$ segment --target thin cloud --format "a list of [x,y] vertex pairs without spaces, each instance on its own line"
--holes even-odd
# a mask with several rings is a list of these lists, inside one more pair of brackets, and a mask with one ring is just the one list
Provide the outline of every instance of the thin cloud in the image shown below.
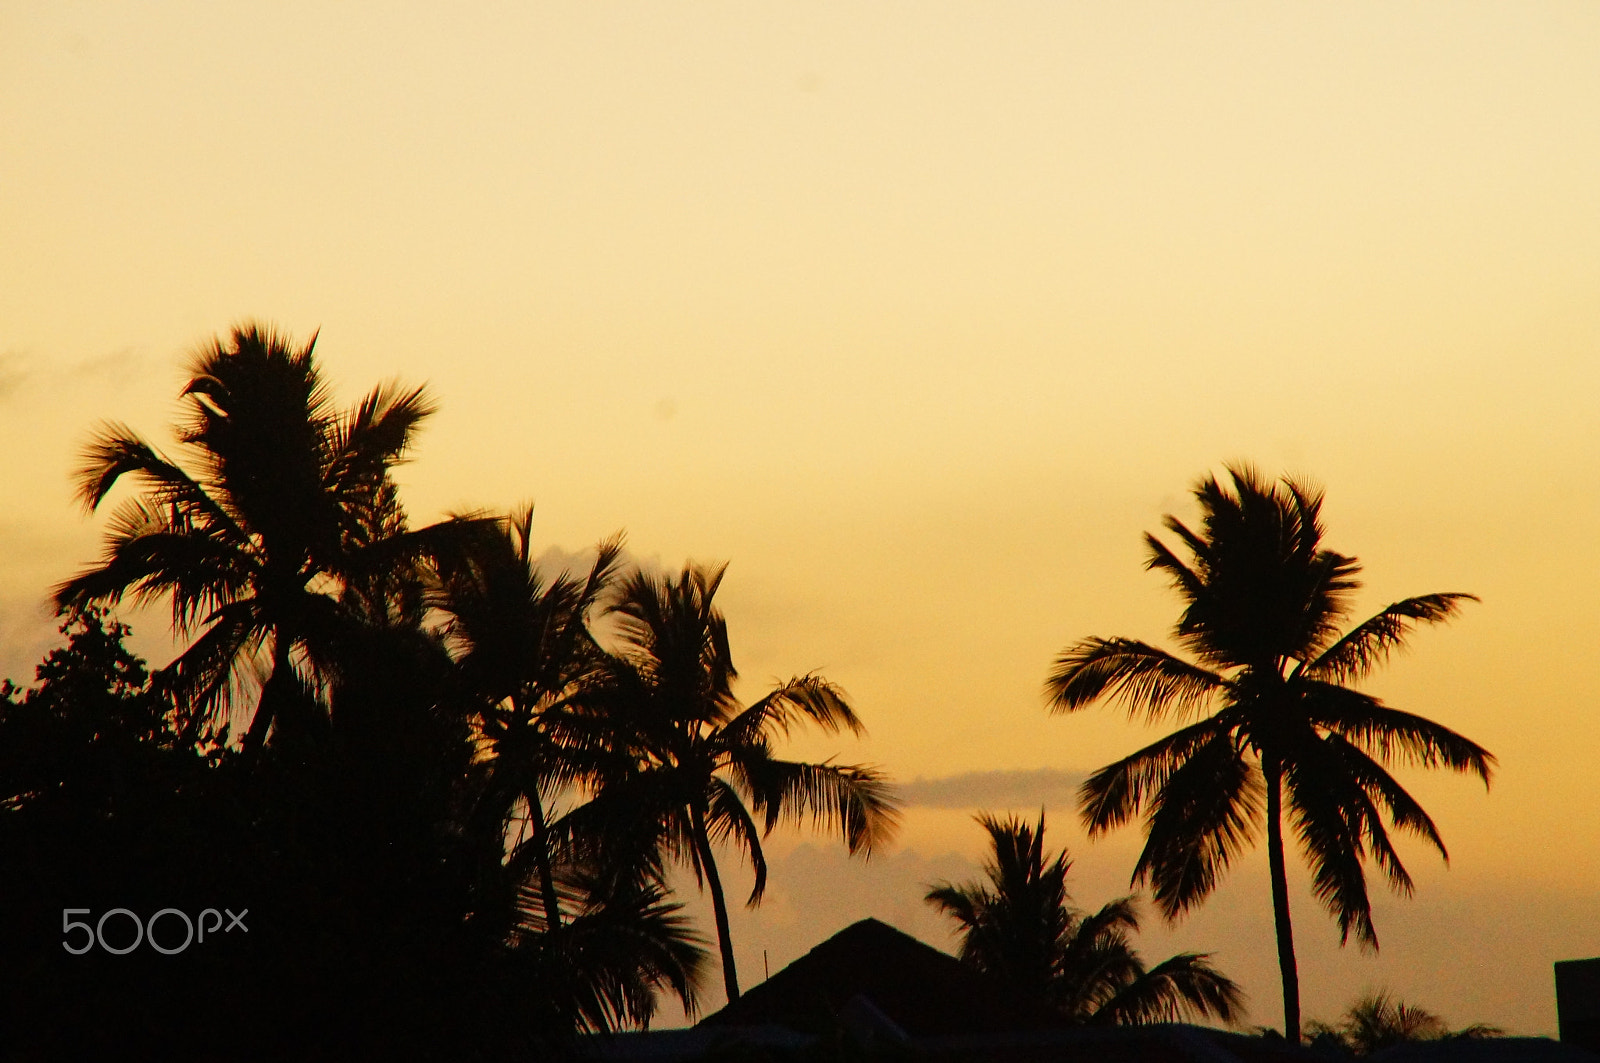
[[119,387],[125,386],[147,376],[150,371],[150,360],[147,355],[132,348],[121,349],[81,361],[66,368],[63,374],[64,382],[70,385],[83,382],[94,382]]
[[897,795],[906,805],[943,809],[967,809],[1037,807],[1066,807],[1075,803],[1078,789],[1087,777],[1087,773],[1046,768],[1027,770],[993,770],[914,780],[897,786]]
[[10,400],[31,374],[25,363],[25,358],[16,352],[0,352],[0,401]]

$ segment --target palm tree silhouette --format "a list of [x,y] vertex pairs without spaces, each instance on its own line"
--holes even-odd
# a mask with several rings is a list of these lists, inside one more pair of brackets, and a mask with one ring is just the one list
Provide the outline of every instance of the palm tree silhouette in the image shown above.
[[315,673],[332,662],[326,648],[343,623],[385,605],[381,596],[397,590],[393,575],[421,553],[471,525],[459,520],[408,534],[389,472],[402,459],[419,424],[434,410],[423,389],[381,385],[349,411],[336,411],[313,355],[315,336],[300,349],[264,325],[248,323],[235,328],[227,346],[217,340],[194,355],[184,396],[189,414],[178,435],[192,459],[187,469],[121,425],[107,425],[91,444],[80,477],[80,498],[94,511],[125,474],[142,480],[146,492],[121,506],[111,522],[104,560],[55,589],[55,602],[64,611],[122,599],[170,597],[176,631],[185,634],[204,629],[160,676],[189,717],[189,729],[228,714],[241,664],[260,655],[271,659],[256,708],[243,740],[244,749],[259,747],[274,726],[315,727],[317,706],[300,671]]
[[1242,993],[1238,986],[1210,964],[1206,954],[1182,953],[1147,969],[1129,939],[1139,929],[1136,899],[1121,897],[1091,915],[1072,906],[1065,881],[1072,864],[1065,850],[1047,857],[1043,847],[1045,818],[1042,812],[1036,826],[983,814],[976,817],[989,835],[992,856],[984,868],[988,883],[939,884],[924,899],[958,922],[962,935],[960,959],[1001,980],[1017,996],[1079,1024],[1116,1025],[1212,1017],[1233,1023],[1242,1013]]
[[1338,921],[1342,944],[1353,934],[1364,947],[1377,948],[1363,868],[1370,855],[1395,890],[1408,896],[1414,886],[1388,836],[1389,827],[1418,835],[1447,859],[1445,846],[1431,818],[1384,768],[1391,760],[1470,773],[1488,783],[1495,758],[1480,746],[1429,719],[1397,710],[1344,684],[1367,674],[1403,644],[1415,624],[1443,622],[1474,596],[1450,592],[1403,599],[1340,635],[1339,627],[1358,582],[1359,562],[1322,546],[1321,494],[1286,478],[1280,486],[1263,482],[1249,467],[1229,467],[1232,490],[1209,476],[1195,488],[1203,519],[1198,533],[1169,515],[1164,522],[1193,556],[1185,563],[1157,537],[1147,534],[1148,567],[1167,573],[1185,604],[1174,633],[1199,664],[1133,639],[1087,639],[1063,650],[1046,685],[1052,712],[1073,712],[1104,696],[1124,702],[1132,715],[1194,722],[1092,775],[1081,790],[1083,820],[1094,837],[1145,811],[1146,843],[1132,876],[1135,884],[1151,883],[1157,907],[1171,920],[1201,902],[1265,820],[1287,1039],[1300,1040],[1299,992],[1288,900],[1283,834],[1284,806],[1312,870],[1314,894]]
[[574,721],[570,714],[558,720],[564,704],[596,671],[603,656],[587,629],[587,617],[612,579],[621,547],[620,538],[602,543],[586,578],[562,574],[548,581],[539,571],[531,546],[532,507],[521,509],[448,566],[433,602],[450,617],[446,632],[468,690],[478,704],[478,728],[491,758],[485,810],[502,829],[520,802],[525,804],[530,835],[510,856],[511,865],[534,864],[546,929],[561,927],[561,906],[555,879],[547,802],[549,790],[589,778],[583,746],[561,740]]
[[768,876],[760,840],[780,822],[813,821],[842,835],[850,853],[869,854],[890,837],[898,817],[885,780],[873,767],[781,760],[773,754],[774,739],[807,720],[830,732],[865,730],[840,690],[815,674],[792,678],[746,708],[735,697],[730,686],[737,674],[731,661],[726,623],[712,602],[725,570],[687,566],[676,579],[635,572],[625,580],[611,611],[617,622],[621,644],[608,663],[606,675],[589,696],[591,705],[618,729],[617,748],[627,748],[632,763],[626,774],[609,782],[593,805],[633,815],[636,833],[669,858],[687,861],[711,895],[726,993],[730,1002],[740,996],[726,902],[714,851],[717,843],[730,843],[750,860],[756,876],[748,904],[759,904]]
[[1367,1056],[1400,1043],[1443,1040],[1473,1040],[1505,1036],[1503,1029],[1487,1024],[1476,1024],[1454,1031],[1442,1017],[1394,997],[1386,990],[1377,990],[1365,994],[1348,1008],[1337,1025],[1314,1021],[1308,1023],[1308,1031],[1314,1035],[1314,1044],[1329,1042],[1356,1056]]

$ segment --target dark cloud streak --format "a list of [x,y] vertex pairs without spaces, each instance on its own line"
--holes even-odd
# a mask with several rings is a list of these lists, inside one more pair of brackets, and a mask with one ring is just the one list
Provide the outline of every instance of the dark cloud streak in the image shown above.
[[1020,769],[971,772],[925,779],[920,777],[897,787],[897,795],[906,806],[945,809],[991,809],[1033,807],[1068,809],[1075,807],[1077,792],[1088,773],[1047,768],[1027,770]]

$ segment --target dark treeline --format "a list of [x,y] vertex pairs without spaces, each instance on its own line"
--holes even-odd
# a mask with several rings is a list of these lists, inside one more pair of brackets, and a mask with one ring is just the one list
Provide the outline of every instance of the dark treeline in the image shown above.
[[[8,683],[0,700],[0,1012],[12,1057],[218,1059],[486,1058],[557,1053],[575,1032],[647,1025],[665,993],[694,1013],[716,950],[728,996],[739,994],[717,852],[730,846],[755,867],[755,904],[767,882],[761,839],[780,822],[813,821],[861,853],[884,841],[895,820],[886,781],[871,767],[783,760],[776,741],[797,724],[859,732],[862,725],[841,691],[815,674],[796,677],[747,707],[735,699],[727,627],[714,601],[722,570],[688,566],[672,577],[622,569],[618,540],[602,544],[588,571],[548,575],[535,565],[530,514],[460,517],[412,530],[390,475],[432,407],[422,389],[378,388],[350,410],[334,408],[311,351],[251,325],[194,356],[176,458],[115,425],[92,442],[79,485],[91,510],[127,479],[137,487],[110,519],[103,559],[56,589],[65,638],[25,689]],[[124,646],[127,629],[105,610],[128,598],[169,602],[183,652],[154,674]],[[690,924],[665,885],[670,867],[687,867],[711,895],[716,924],[709,936]],[[603,614],[615,635],[602,644],[592,632]]]

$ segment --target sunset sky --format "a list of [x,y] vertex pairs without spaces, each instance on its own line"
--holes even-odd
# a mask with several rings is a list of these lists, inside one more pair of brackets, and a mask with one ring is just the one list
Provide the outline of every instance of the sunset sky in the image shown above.
[[[1104,3],[106,3],[6,0],[0,16],[0,439],[11,457],[0,477],[0,666],[21,681],[55,638],[48,589],[96,557],[104,524],[74,502],[71,473],[94,426],[116,420],[168,446],[187,351],[251,317],[309,338],[344,401],[389,378],[428,383],[441,405],[401,476],[413,521],[536,502],[535,535],[559,557],[625,528],[635,558],[675,569],[687,559],[732,562],[721,594],[746,692],[814,668],[846,688],[872,732],[863,742],[805,738],[792,751],[878,764],[906,787],[901,841],[864,866],[812,835],[775,836],[768,902],[733,925],[747,984],[853,920],[873,914],[944,948],[955,941],[921,897],[931,881],[977,874],[976,809],[1048,811],[1053,840],[1072,848],[1078,902],[1094,907],[1125,891],[1140,841],[1133,829],[1090,844],[1076,823],[1075,783],[1155,736],[1108,706],[1054,718],[1040,692],[1055,654],[1087,635],[1168,639],[1177,600],[1144,563],[1142,539],[1169,512],[1188,519],[1195,480],[1236,460],[1324,485],[1329,545],[1366,562],[1362,615],[1414,593],[1468,590],[1484,599],[1447,627],[1427,630],[1366,689],[1463,732],[1499,756],[1492,792],[1460,777],[1397,772],[1439,822],[1452,862],[1403,846],[1419,887],[1410,901],[1375,890],[1379,956],[1344,948],[1300,877],[1293,900],[1307,1016],[1331,1019],[1365,989],[1383,986],[1449,1020],[1554,1035],[1553,960],[1600,955],[1600,567],[1600,6],[1590,2]],[[1202,949],[1251,993],[1251,1022],[1282,1025],[1264,854],[1256,852],[1202,910],[1171,930],[1150,915],[1145,957]],[[159,612],[132,618],[154,664],[170,655]]]

